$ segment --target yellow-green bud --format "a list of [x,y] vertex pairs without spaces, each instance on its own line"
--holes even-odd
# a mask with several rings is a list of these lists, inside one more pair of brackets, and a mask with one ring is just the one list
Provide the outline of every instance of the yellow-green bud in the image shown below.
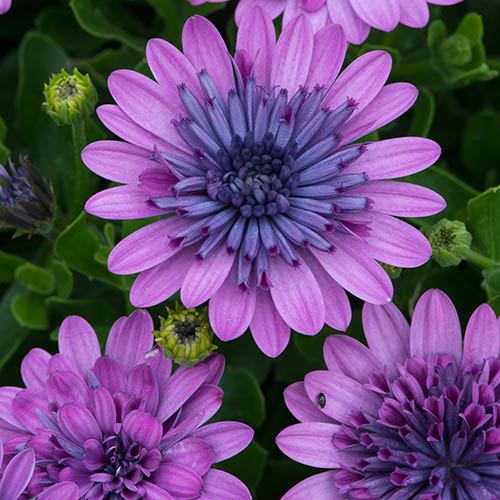
[[192,365],[202,360],[218,347],[212,344],[213,332],[210,325],[206,308],[198,310],[196,309],[185,309],[177,305],[174,311],[167,308],[168,314],[167,319],[161,318],[160,330],[154,332],[157,344],[162,347],[166,355],[181,365]]
[[391,279],[395,279],[399,278],[402,272],[402,268],[394,266],[388,264],[382,263],[381,265]]
[[93,113],[98,100],[98,96],[95,88],[88,74],[84,75],[75,68],[72,74],[67,73],[64,69],[57,73],[52,75],[48,83],[44,85],[44,91],[45,101],[43,105],[48,113],[58,125],[71,125],[88,117]]
[[447,66],[456,67],[460,67],[464,66],[470,62],[472,58],[472,50],[470,41],[467,37],[459,33],[456,33],[443,40],[439,47],[439,54],[443,63]]
[[443,219],[432,227],[428,235],[430,243],[432,247],[432,255],[434,260],[443,267],[457,266],[463,259],[467,258],[470,253],[472,238],[464,223],[460,221],[451,221]]

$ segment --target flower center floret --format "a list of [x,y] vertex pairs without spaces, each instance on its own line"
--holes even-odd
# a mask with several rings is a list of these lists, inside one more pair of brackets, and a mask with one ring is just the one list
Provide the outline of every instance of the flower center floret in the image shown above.
[[412,358],[399,368],[401,375],[391,382],[384,373],[374,373],[366,386],[382,399],[378,415],[371,415],[365,412],[352,413],[350,424],[344,426],[334,437],[333,444],[340,452],[342,468],[336,475],[335,480],[340,492],[348,498],[416,498],[431,500],[439,498],[460,499],[493,498],[500,494],[500,422],[499,407],[500,359],[487,360],[481,365],[470,366],[464,369],[448,356],[436,356],[431,360]]
[[294,267],[300,263],[296,248],[312,247],[324,251],[334,251],[327,234],[336,231],[351,233],[342,220],[342,213],[365,210],[369,205],[368,198],[349,194],[349,190],[368,181],[365,173],[344,173],[345,169],[362,155],[366,147],[360,144],[342,146],[339,130],[356,108],[355,101],[348,99],[334,111],[324,104],[328,90],[318,84],[311,91],[301,87],[293,96],[284,88],[267,89],[259,86],[251,75],[245,78],[237,74],[238,85],[223,98],[207,71],[200,71],[199,76],[202,93],[183,84],[179,85],[179,95],[187,115],[172,123],[190,151],[191,157],[164,152],[154,156],[157,161],[166,165],[179,181],[173,184],[171,196],[152,197],[151,202],[160,208],[173,211],[180,217],[194,220],[190,226],[170,237],[184,246],[199,243],[198,257],[205,258],[224,244],[228,252],[238,256],[238,285],[246,287],[254,269],[258,286],[269,288],[269,257],[278,256]]

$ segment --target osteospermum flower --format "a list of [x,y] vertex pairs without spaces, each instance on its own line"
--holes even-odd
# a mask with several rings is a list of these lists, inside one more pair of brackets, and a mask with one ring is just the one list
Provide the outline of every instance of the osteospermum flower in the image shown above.
[[[239,25],[253,7],[258,6],[265,10],[273,19],[284,13],[283,21],[285,25],[298,15],[303,14],[309,17],[313,26],[316,31],[331,23],[342,25],[350,43],[359,44],[365,41],[372,27],[386,32],[394,30],[399,23],[414,28],[422,28],[429,22],[429,4],[442,5],[451,5],[459,3],[464,0],[320,0],[239,0],[236,12],[236,20]],[[228,0],[190,0],[193,5],[200,5],[208,2],[215,3]]]
[[188,20],[183,32],[183,53],[162,39],[150,40],[146,56],[158,83],[130,70],[115,71],[109,78],[109,88],[118,105],[102,105],[97,111],[104,125],[127,142],[101,141],[87,146],[82,155],[87,167],[107,179],[124,184],[94,195],[86,204],[87,212],[107,219],[133,219],[156,216],[161,218],[127,237],[112,250],[108,261],[109,269],[116,274],[140,273],[131,290],[131,303],[143,308],[160,303],[179,290],[184,307],[193,308],[209,300],[209,319],[216,334],[223,340],[235,339],[249,327],[258,345],[267,355],[278,356],[289,342],[290,328],[308,335],[317,333],[325,323],[343,331],[350,322],[350,309],[344,288],[365,300],[378,304],[390,301],[393,293],[391,281],[375,259],[401,267],[417,267],[428,260],[432,250],[420,231],[392,216],[425,216],[442,210],[445,200],[426,188],[385,180],[406,175],[429,167],[440,155],[439,145],[424,138],[405,138],[361,144],[352,142],[398,117],[412,105],[418,93],[413,85],[402,83],[385,85],[391,69],[391,57],[383,51],[367,52],[338,75],[348,46],[341,28],[331,25],[314,36],[309,20],[302,15],[287,25],[276,44],[272,20],[258,7],[241,24],[234,61],[217,30],[206,18],[195,16]]
[[225,360],[219,355],[213,355],[194,367],[180,368],[171,374],[172,364],[157,347],[153,350],[153,323],[147,312],[137,311],[130,316],[119,319],[111,329],[106,346],[105,355],[101,355],[97,337],[88,323],[80,317],[70,317],[62,323],[59,333],[59,353],[52,356],[41,349],[33,349],[23,360],[21,371],[27,389],[8,387],[1,388],[0,436],[8,449],[24,446],[34,449],[37,460],[35,472],[27,491],[31,497],[41,494],[48,486],[70,481],[77,484],[79,499],[112,498],[126,498],[130,500],[173,499],[237,500],[251,498],[246,486],[231,474],[212,469],[212,465],[235,455],[247,446],[253,437],[253,431],[246,425],[236,422],[206,423],[220,408],[223,392],[217,385],[222,375]]
[[495,499],[500,497],[500,326],[491,307],[485,304],[477,309],[468,322],[463,347],[460,323],[456,310],[449,298],[440,290],[432,290],[425,293],[417,303],[410,327],[401,313],[394,305],[376,306],[365,304],[362,321],[369,348],[351,338],[339,335],[328,338],[323,349],[328,370],[309,373],[303,381],[286,388],[285,399],[288,408],[301,423],[287,428],[277,437],[277,444],[286,455],[304,464],[334,470],[320,473],[300,483],[285,495],[285,500],[329,500],[333,498],[360,499],[378,498],[387,499]]

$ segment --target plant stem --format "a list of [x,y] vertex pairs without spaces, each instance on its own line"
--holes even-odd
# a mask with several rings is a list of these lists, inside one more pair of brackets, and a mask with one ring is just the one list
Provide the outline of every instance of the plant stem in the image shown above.
[[81,152],[87,143],[86,136],[85,123],[83,119],[72,124],[72,134],[74,154],[74,163],[76,184],[75,187],[75,196],[73,205],[70,211],[71,219],[74,219],[82,210],[86,195],[85,188],[85,179],[87,175],[87,171],[81,159]]
[[489,258],[479,253],[474,251],[472,251],[466,259],[469,262],[481,268],[486,269],[499,265],[500,264]]

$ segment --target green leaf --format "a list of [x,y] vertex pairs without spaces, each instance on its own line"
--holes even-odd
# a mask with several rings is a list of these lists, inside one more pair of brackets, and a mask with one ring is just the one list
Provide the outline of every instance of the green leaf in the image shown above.
[[122,282],[121,278],[110,273],[105,266],[99,263],[95,259],[96,253],[100,250],[101,244],[94,228],[88,224],[88,220],[86,215],[83,213],[61,233],[57,239],[54,246],[54,252],[57,257],[62,260],[71,268],[85,275],[91,279],[94,278],[114,286],[120,287]]
[[435,101],[433,93],[424,88],[420,92],[419,97],[414,107],[414,114],[412,123],[408,135],[413,136],[427,137],[428,136],[435,117]]
[[53,121],[42,108],[43,96],[43,85],[48,80],[52,73],[57,72],[68,64],[68,58],[65,52],[48,37],[39,33],[31,32],[26,35],[21,43],[19,51],[19,81],[17,97],[18,120],[24,146],[28,150],[36,169],[45,177],[50,180],[54,187],[56,196],[60,205],[70,206],[74,196],[73,189],[75,176],[73,151],[70,127],[57,127]]
[[21,326],[34,330],[44,330],[48,328],[49,324],[49,318],[44,299],[42,296],[32,292],[25,292],[19,294],[14,297],[11,303],[11,310],[12,314],[16,320]]
[[56,282],[57,292],[58,297],[65,299],[69,298],[72,292],[74,283],[73,274],[64,262],[54,260],[52,263],[52,269],[54,273]]
[[31,291],[41,295],[50,295],[55,289],[55,278],[52,272],[34,264],[27,262],[16,269],[15,279]]
[[247,371],[241,370],[234,370],[227,366],[220,385],[224,392],[223,406],[216,416],[216,420],[235,420],[243,422],[255,428],[259,427],[265,417],[265,411],[264,398],[259,386],[254,376]]
[[73,11],[75,18],[83,29],[95,37],[108,40],[115,40],[123,43],[143,53],[145,46],[145,40],[134,35],[129,34],[123,29],[112,22],[104,13],[102,9],[102,3],[98,0],[71,0],[70,5]]
[[500,295],[500,266],[496,266],[483,271],[483,276],[485,277],[485,281],[490,296],[495,296]]
[[486,256],[500,263],[500,232],[499,228],[500,212],[500,186],[497,187],[489,189],[473,199],[468,204],[469,227],[475,239],[474,241],[482,250]]
[[248,447],[237,455],[228,460],[217,465],[217,468],[225,471],[237,477],[245,483],[251,490],[255,490],[262,478],[267,460],[267,451],[254,440]]
[[20,291],[20,285],[16,284],[12,284],[6,291],[0,301],[0,368],[5,364],[16,351],[27,335],[27,330],[18,323],[12,314],[10,305],[13,299]]
[[432,49],[436,49],[445,38],[447,34],[447,30],[446,26],[442,20],[438,20],[432,22],[429,26],[428,30],[427,41],[428,46],[432,48]]
[[468,13],[462,20],[456,31],[458,33],[462,35],[467,37],[472,45],[476,45],[482,40],[484,28],[482,18],[479,14],[475,13]]
[[7,283],[11,282],[14,278],[16,269],[24,263],[24,259],[17,256],[0,251],[0,283]]

